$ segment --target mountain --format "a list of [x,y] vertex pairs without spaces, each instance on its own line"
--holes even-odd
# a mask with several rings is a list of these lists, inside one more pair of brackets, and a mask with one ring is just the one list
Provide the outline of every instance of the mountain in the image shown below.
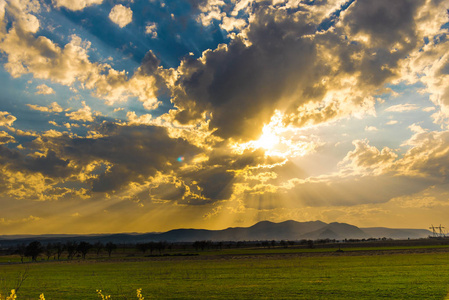
[[335,222],[326,225],[319,229],[312,232],[307,233],[301,236],[301,239],[309,239],[313,240],[320,239],[334,239],[338,240],[349,239],[358,239],[369,238],[370,236],[365,232],[359,228],[355,226],[344,223],[339,223]]
[[303,222],[287,221],[280,223],[275,223],[267,221],[263,221],[247,228],[239,227],[233,228],[229,228],[222,230],[209,230],[187,229],[178,229],[154,235],[147,235],[148,239],[162,240],[179,242],[184,241],[206,240],[219,241],[232,241],[255,240],[296,240],[300,239],[300,236],[308,232],[317,230],[327,224],[321,221]]
[[300,222],[290,220],[279,223],[275,223],[268,221],[263,221],[249,227],[233,227],[222,230],[188,229],[176,229],[161,233],[150,233],[142,234],[132,233],[93,235],[49,235],[31,236],[27,235],[19,236],[0,236],[0,247],[4,248],[21,243],[25,244],[37,239],[43,243],[73,241],[86,241],[92,243],[98,242],[129,243],[136,243],[165,241],[170,242],[192,242],[200,240],[223,241],[232,241],[281,240],[301,240],[334,239],[338,240],[376,238],[410,239],[425,238],[432,234],[430,231],[422,229],[393,229],[380,227],[372,228],[360,228],[351,224],[333,222],[328,224],[320,221]]
[[429,230],[421,229],[395,229],[380,227],[376,227],[372,228],[361,228],[368,236],[373,237],[386,237],[394,239],[406,239],[410,238],[411,239],[424,238],[429,236],[433,234]]

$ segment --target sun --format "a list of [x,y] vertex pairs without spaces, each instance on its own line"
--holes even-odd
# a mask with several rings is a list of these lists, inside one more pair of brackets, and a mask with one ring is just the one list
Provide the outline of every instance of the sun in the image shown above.
[[266,130],[268,131],[264,132],[258,140],[254,141],[254,144],[255,148],[261,148],[265,150],[271,150],[273,149],[279,144],[280,140],[279,136],[278,136],[273,132]]
[[257,140],[253,140],[245,143],[231,142],[231,148],[234,153],[241,154],[245,151],[253,151],[260,149],[264,151],[266,156],[285,158],[285,159],[299,156],[303,156],[313,152],[321,143],[315,140],[315,137],[306,133],[304,128],[299,128],[292,125],[286,125],[283,121],[284,117],[282,113],[277,110],[272,117],[270,122],[264,125],[262,131],[262,135]]

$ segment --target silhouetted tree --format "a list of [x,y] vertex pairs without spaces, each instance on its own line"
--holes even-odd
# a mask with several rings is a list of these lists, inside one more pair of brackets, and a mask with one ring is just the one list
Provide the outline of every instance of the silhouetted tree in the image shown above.
[[32,261],[36,261],[38,256],[42,253],[44,249],[39,241],[34,241],[32,242],[26,246],[25,252],[25,256],[30,257],[31,257]]
[[312,240],[308,240],[307,243],[309,248],[311,249],[315,248],[314,241]]
[[193,246],[196,250],[197,252],[200,248],[203,252],[205,249],[205,248],[209,248],[211,244],[211,241],[195,241],[193,244]]
[[54,247],[56,252],[57,258],[59,260],[60,260],[60,256],[61,256],[65,249],[65,245],[60,242],[56,243]]
[[97,256],[99,256],[99,255],[101,251],[104,247],[104,244],[100,242],[96,242],[93,246],[95,250]]
[[48,243],[45,247],[45,250],[44,251],[47,258],[47,260],[49,260],[51,256],[55,253],[54,245],[52,243]]
[[92,245],[90,243],[82,241],[77,247],[77,251],[80,253],[81,253],[83,259],[85,259],[86,255],[88,252],[92,247]]
[[114,251],[117,247],[117,245],[111,242],[108,242],[105,246],[106,249],[108,253],[109,257],[111,257],[112,251]]
[[143,254],[145,254],[145,253],[150,247],[149,243],[138,243],[136,246],[137,250],[142,251]]
[[158,250],[160,255],[162,255],[162,251],[165,250],[166,246],[166,242],[161,242],[163,241],[159,242],[158,242],[156,246],[157,250]]
[[76,253],[78,245],[77,242],[69,241],[67,241],[65,245],[65,248],[67,252],[67,257],[69,260],[73,259],[73,258]]
[[21,258],[21,262],[23,263],[23,259],[25,255],[26,245],[23,243],[19,244],[16,247],[15,253],[17,253],[20,257]]

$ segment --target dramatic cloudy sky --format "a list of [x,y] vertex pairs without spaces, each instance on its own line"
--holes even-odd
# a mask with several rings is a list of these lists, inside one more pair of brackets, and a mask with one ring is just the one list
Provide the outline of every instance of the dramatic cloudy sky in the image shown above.
[[249,226],[260,220],[282,221],[290,219],[301,221],[315,220],[345,222],[364,227],[375,226],[422,228],[447,223],[449,208],[449,2],[445,0],[175,0],[0,0],[0,234],[39,233],[86,233],[163,231],[180,227],[220,229],[231,226]]

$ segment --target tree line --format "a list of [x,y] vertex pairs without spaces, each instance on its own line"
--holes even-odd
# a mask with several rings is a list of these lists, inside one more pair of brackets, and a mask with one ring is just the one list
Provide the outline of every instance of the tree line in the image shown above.
[[111,242],[105,244],[98,242],[93,244],[83,241],[79,242],[73,241],[50,243],[44,245],[38,241],[32,241],[28,245],[23,243],[16,246],[11,252],[15,254],[19,254],[22,263],[25,257],[29,257],[32,261],[36,261],[39,256],[45,255],[48,261],[52,257],[55,259],[60,260],[65,252],[67,260],[72,260],[75,256],[79,256],[84,259],[90,250],[94,250],[98,256],[102,250],[107,251],[109,258],[113,251],[117,249],[117,245]]
[[218,241],[203,240],[192,242],[184,242],[169,243],[164,241],[154,242],[155,241],[132,244],[116,244],[112,242],[103,243],[101,242],[90,243],[85,241],[75,241],[71,240],[64,242],[47,242],[33,241],[28,244],[23,243],[9,249],[8,253],[19,255],[22,263],[25,257],[29,258],[33,261],[37,261],[38,258],[44,256],[48,261],[52,258],[55,260],[65,259],[70,260],[77,258],[85,259],[88,253],[94,254],[98,257],[105,252],[110,257],[117,248],[124,249],[133,249],[147,256],[158,255],[167,255],[165,251],[201,251],[251,247],[260,248],[271,248],[280,247],[285,248],[293,246],[302,247],[313,248],[317,245],[322,244],[335,243],[335,240],[326,239],[322,240],[310,240],[288,241],[284,240],[278,241],[273,240],[257,241],[226,241],[228,242]]

